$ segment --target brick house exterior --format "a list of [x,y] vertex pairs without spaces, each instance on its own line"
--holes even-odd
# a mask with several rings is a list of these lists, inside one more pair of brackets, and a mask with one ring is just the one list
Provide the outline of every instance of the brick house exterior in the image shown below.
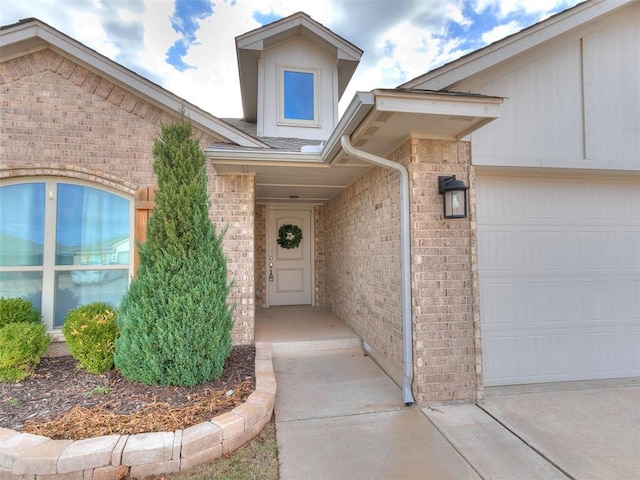
[[[160,132],[159,126],[178,117],[127,91],[110,81],[53,51],[46,49],[0,63],[0,90],[3,99],[0,143],[3,147],[0,156],[0,176],[3,180],[45,177],[55,177],[84,181],[118,191],[132,198],[138,190],[155,185],[152,151],[153,142]],[[227,237],[234,241],[225,243],[229,273],[236,281],[229,298],[236,304],[233,338],[236,344],[247,344],[253,342],[253,271],[250,264],[253,254],[253,198],[251,177],[216,177],[210,168],[209,175],[212,204],[211,219],[220,229],[228,226]],[[194,126],[195,137],[204,148],[221,137]]]
[[[312,219],[311,258],[311,305],[327,307],[360,335],[366,350],[399,385],[406,381],[407,351],[412,359],[409,390],[419,405],[482,400],[487,361],[509,365],[496,352],[495,343],[509,343],[509,337],[486,343],[495,312],[485,306],[498,309],[509,301],[497,294],[480,296],[483,288],[490,292],[488,260],[481,255],[489,214],[481,210],[503,191],[486,187],[496,171],[500,180],[514,174],[497,165],[505,159],[491,160],[474,150],[478,138],[481,145],[502,143],[500,132],[488,139],[481,134],[498,123],[503,102],[501,88],[482,90],[485,71],[478,67],[478,84],[464,76],[472,55],[396,89],[358,93],[339,119],[336,106],[363,52],[301,12],[236,38],[246,119],[222,121],[112,62],[35,19],[4,27],[0,82],[2,121],[0,129],[0,187],[31,178],[61,178],[85,182],[134,200],[136,193],[154,185],[151,151],[161,123],[177,118],[182,108],[191,119],[207,160],[212,221],[220,228],[228,227],[224,243],[229,275],[235,281],[230,300],[235,304],[234,344],[253,343],[256,309],[271,306],[269,258],[274,244],[272,207],[308,208]],[[616,5],[587,2],[480,52],[497,56],[495,77],[500,79],[511,60],[511,47],[523,44],[516,68],[529,51],[536,60],[552,49],[540,39],[565,42],[569,31],[581,42],[607,8],[624,20]],[[318,84],[323,97],[335,100],[321,105],[317,118],[290,121],[283,112],[282,71],[277,65],[298,66],[291,73],[329,71],[333,81]],[[438,177],[454,175],[468,186],[468,218],[449,220],[443,218],[443,199],[438,190]],[[409,182],[409,235],[410,304],[403,299],[401,175],[375,159],[388,161],[407,170]],[[26,52],[16,33],[35,26],[49,35],[46,42],[33,29]],[[627,24],[638,20],[638,2],[630,4]],[[348,139],[359,154],[348,154],[340,141]],[[535,167],[529,165],[517,173],[524,179]],[[528,292],[537,291],[524,281],[516,287]],[[443,88],[450,74],[457,89]],[[478,86],[482,94],[458,93],[474,91],[465,81]],[[541,343],[559,336],[544,334]],[[539,44],[531,44],[529,33],[533,33]]]

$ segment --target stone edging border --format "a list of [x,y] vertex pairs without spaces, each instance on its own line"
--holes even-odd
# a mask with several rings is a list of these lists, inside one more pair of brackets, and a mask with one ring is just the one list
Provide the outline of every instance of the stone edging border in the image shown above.
[[234,451],[258,435],[272,417],[277,387],[273,366],[271,347],[269,342],[257,342],[255,362],[256,389],[245,402],[231,411],[218,416],[209,421],[181,430],[130,435],[111,435],[75,441],[67,440],[53,440],[47,437],[0,428],[0,480],[10,479],[33,480],[112,480],[121,478],[125,475],[136,478],[186,471]]

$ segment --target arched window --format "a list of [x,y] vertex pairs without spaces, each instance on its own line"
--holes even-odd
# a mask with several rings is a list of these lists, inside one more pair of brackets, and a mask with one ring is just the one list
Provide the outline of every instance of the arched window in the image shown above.
[[30,300],[43,313],[43,322],[51,329],[60,328],[69,310],[91,302],[102,301],[117,306],[127,289],[131,272],[133,255],[132,220],[133,201],[121,194],[80,182],[71,182],[58,179],[42,178],[1,184],[0,189],[0,297],[22,297]]

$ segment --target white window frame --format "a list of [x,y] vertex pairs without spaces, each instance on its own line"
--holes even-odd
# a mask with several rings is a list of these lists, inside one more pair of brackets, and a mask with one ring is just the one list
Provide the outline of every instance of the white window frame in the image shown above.
[[[278,113],[277,125],[288,126],[321,127],[320,103],[320,69],[303,68],[278,65],[277,80],[277,85],[278,93],[277,97]],[[285,99],[284,82],[284,71],[300,73],[309,73],[313,75],[313,104],[314,118],[310,120],[293,119],[285,118],[285,109],[284,103]]]
[[[101,269],[105,267],[74,265],[55,265],[55,259],[56,255],[55,244],[57,209],[57,185],[61,183],[91,188],[121,197],[129,202],[129,251],[134,253],[135,245],[135,207],[133,197],[103,185],[66,177],[52,177],[34,176],[0,182],[0,187],[23,184],[40,183],[45,183],[45,213],[43,266],[22,266],[0,267],[0,272],[42,272],[42,293],[41,304],[42,322],[46,325],[49,332],[60,332],[61,326],[54,327],[55,272],[77,270],[92,270]],[[134,254],[129,255],[128,278],[132,279],[133,271]],[[112,268],[117,270],[117,265]],[[122,270],[124,265],[120,265]]]

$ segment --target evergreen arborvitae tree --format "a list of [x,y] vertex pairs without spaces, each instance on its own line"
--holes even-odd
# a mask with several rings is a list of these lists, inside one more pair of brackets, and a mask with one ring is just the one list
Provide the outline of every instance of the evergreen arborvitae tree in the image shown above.
[[178,123],[162,127],[161,137],[155,141],[153,151],[155,161],[153,166],[158,182],[153,213],[147,222],[147,242],[139,246],[140,260],[138,272],[120,306],[118,322],[120,336],[116,341],[114,360],[116,366],[126,378],[148,384],[191,386],[219,377],[232,347],[231,332],[233,324],[232,308],[226,303],[231,286],[227,281],[226,259],[222,250],[222,234],[218,235],[208,216],[207,180],[204,156],[197,142],[192,138],[191,123],[183,117]]

